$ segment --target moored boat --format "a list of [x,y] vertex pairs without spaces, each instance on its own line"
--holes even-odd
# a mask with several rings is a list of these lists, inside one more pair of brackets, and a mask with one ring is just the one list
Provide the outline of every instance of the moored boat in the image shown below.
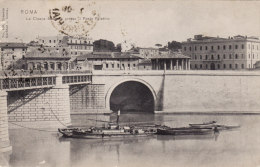
[[146,133],[145,131],[141,129],[133,128],[127,126],[123,127],[121,127],[117,125],[109,124],[109,127],[105,128],[92,127],[86,130],[78,128],[66,129],[58,129],[58,130],[64,137],[73,138],[95,139],[117,138],[140,137],[145,137],[149,135],[150,135],[150,133]]
[[212,128],[197,128],[187,127],[184,127],[180,128],[175,128],[161,129],[157,129],[157,134],[160,135],[201,135],[214,133],[215,130]]

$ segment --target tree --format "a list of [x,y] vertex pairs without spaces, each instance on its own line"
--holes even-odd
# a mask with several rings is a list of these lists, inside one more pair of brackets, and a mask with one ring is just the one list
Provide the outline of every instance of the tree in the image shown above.
[[111,41],[100,39],[101,40],[97,40],[93,42],[94,47],[93,50],[98,52],[101,51],[99,52],[109,51],[113,51],[115,50],[115,46],[113,42]]
[[155,46],[159,48],[163,46],[160,44],[155,44]]
[[176,41],[171,41],[173,42],[168,42],[168,49],[174,51],[178,51],[178,49],[181,49],[182,45],[181,43]]
[[121,43],[120,43],[116,45],[115,51],[121,52],[122,48]]

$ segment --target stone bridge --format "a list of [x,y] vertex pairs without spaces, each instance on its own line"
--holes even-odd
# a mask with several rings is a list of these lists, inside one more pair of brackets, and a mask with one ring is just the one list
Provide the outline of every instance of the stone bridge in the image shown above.
[[16,77],[1,79],[0,107],[0,150],[10,150],[8,130],[8,120],[9,122],[9,128],[17,128],[13,123],[33,128],[41,128],[54,127],[71,124],[70,114],[101,114],[119,110],[123,112],[136,111],[140,112],[161,113],[224,113],[228,114],[241,113],[259,113],[260,107],[260,72],[255,71],[165,71],[93,71],[93,73],[77,74],[66,74],[42,76],[38,76]]

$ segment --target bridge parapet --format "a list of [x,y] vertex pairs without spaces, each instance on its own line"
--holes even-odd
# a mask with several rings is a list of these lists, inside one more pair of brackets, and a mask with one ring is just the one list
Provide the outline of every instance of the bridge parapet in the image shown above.
[[0,90],[12,91],[17,90],[31,89],[42,88],[46,88],[64,84],[72,85],[75,84],[84,84],[91,83],[92,81],[92,73],[88,72],[89,73],[83,73],[79,72],[79,73],[56,74],[56,75],[52,74],[44,75],[20,76],[0,77]]

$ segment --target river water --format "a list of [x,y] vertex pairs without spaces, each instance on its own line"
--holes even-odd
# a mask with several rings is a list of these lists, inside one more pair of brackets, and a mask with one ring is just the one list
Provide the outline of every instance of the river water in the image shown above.
[[[241,128],[231,131],[221,131],[218,137],[204,136],[196,137],[187,137],[159,136],[140,138],[119,140],[119,139],[106,141],[98,140],[70,139],[66,139],[62,138],[55,132],[36,131],[27,129],[22,129],[10,130],[10,138],[13,148],[11,155],[6,160],[6,164],[13,167],[65,167],[69,166],[76,167],[157,167],[161,166],[164,167],[260,167],[260,115],[180,115],[136,114],[121,114],[120,118],[120,122],[132,123],[133,122],[151,122],[168,125],[173,127],[186,126],[190,123],[201,123],[215,120],[218,124],[233,125],[240,125]],[[97,115],[72,115],[72,122],[73,126],[99,126],[104,123],[96,120],[115,121],[116,115],[109,116]],[[56,129],[47,129],[49,130],[56,131]]]

